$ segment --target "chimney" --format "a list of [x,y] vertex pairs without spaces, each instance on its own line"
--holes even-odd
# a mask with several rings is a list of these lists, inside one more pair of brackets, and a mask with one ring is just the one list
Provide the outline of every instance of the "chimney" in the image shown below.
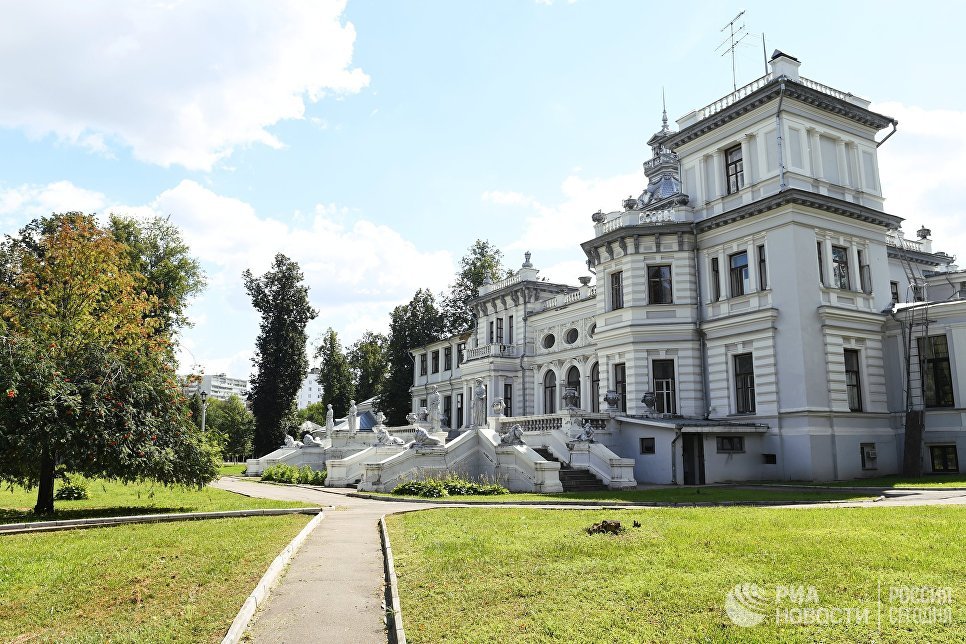
[[794,81],[799,81],[799,74],[798,69],[801,63],[798,59],[779,50],[775,50],[769,62],[771,69],[771,78],[775,79],[783,75]]

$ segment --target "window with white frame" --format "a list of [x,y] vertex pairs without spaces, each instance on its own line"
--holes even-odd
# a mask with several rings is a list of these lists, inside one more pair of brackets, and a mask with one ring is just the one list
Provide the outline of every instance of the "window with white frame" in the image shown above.
[[674,360],[663,359],[652,361],[653,383],[655,398],[655,408],[659,413],[676,414],[676,400],[674,366]]
[[756,410],[753,359],[751,353],[734,355],[734,374],[735,392],[736,412],[740,414],[753,414]]

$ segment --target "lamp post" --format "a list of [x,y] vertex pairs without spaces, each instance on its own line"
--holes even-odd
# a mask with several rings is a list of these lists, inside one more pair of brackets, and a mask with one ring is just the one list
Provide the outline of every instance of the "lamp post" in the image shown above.
[[202,434],[205,432],[206,424],[206,417],[207,401],[208,393],[203,390],[200,392],[200,396],[202,404],[201,427]]

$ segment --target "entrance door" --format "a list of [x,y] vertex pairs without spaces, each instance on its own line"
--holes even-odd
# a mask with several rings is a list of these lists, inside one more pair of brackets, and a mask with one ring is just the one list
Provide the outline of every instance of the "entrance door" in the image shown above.
[[684,485],[701,485],[705,484],[705,469],[704,460],[703,437],[701,434],[683,434],[682,440]]

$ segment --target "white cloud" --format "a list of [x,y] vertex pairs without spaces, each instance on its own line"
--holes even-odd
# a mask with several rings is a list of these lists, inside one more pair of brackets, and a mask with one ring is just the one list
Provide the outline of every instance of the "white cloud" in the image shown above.
[[910,236],[922,225],[932,230],[935,250],[966,258],[966,184],[963,179],[966,162],[966,111],[925,109],[894,102],[871,105],[873,110],[896,118],[899,122],[897,133],[879,148],[880,175],[887,212],[905,218],[903,229]]
[[24,129],[32,136],[51,136],[108,155],[112,145],[128,146],[139,160],[166,166],[175,164],[204,171],[242,145],[284,146],[268,129],[281,120],[303,118],[306,101],[318,101],[327,93],[355,93],[369,83],[364,71],[350,66],[356,32],[351,24],[341,22],[346,0],[313,1],[279,0],[272,2],[213,0],[206,2],[112,2],[97,0],[81,3],[35,2],[6,5],[0,31],[0,125]]
[[483,201],[503,206],[526,208],[532,212],[526,216],[522,235],[507,246],[506,250],[570,250],[593,234],[591,215],[600,208],[607,212],[619,208],[622,201],[628,195],[639,195],[645,184],[645,178],[640,171],[615,177],[586,179],[576,175],[569,176],[561,183],[561,198],[557,203],[550,205],[542,203],[535,198],[518,192],[493,190],[484,192],[480,197]]

